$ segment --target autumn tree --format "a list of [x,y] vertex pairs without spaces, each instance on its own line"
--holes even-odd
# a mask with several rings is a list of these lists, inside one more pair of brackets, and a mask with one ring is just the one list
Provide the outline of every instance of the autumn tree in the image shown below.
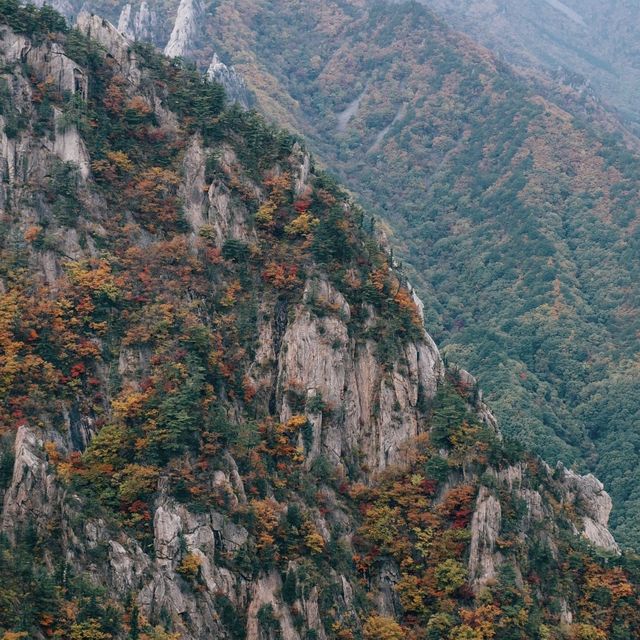
[[363,627],[363,636],[365,640],[403,640],[407,637],[405,632],[401,626],[394,620],[385,616],[375,615],[371,615],[366,621]]

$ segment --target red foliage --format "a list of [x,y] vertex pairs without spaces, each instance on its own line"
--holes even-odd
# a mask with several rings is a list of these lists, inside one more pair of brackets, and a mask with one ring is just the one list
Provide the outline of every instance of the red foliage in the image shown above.
[[311,199],[304,197],[299,199],[294,203],[294,207],[295,211],[299,214],[308,211],[311,205]]
[[286,290],[291,290],[297,287],[300,283],[298,276],[298,266],[294,264],[282,264],[271,262],[265,267],[262,275],[263,279],[277,289]]

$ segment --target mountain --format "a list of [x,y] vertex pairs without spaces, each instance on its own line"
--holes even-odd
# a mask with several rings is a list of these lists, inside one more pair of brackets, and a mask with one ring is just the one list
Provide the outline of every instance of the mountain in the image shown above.
[[[271,2],[223,1],[214,5],[184,0],[156,5],[157,45],[176,47],[206,70],[214,54],[236,70],[254,94],[257,107],[272,120],[304,134],[320,161],[338,175],[370,211],[386,221],[389,240],[425,302],[427,326],[452,361],[477,374],[504,432],[521,440],[553,464],[559,460],[597,474],[614,496],[613,529],[624,546],[640,547],[640,469],[637,438],[640,404],[637,393],[640,280],[638,209],[639,162],[591,92],[522,77],[419,4],[320,0],[311,4],[277,0]],[[122,3],[93,2],[91,6],[121,20]],[[126,5],[125,15],[140,16],[144,5]]]
[[640,124],[640,112],[637,99],[640,89],[640,6],[635,2],[627,0],[605,2],[593,0],[501,0],[497,2],[486,0],[421,0],[426,6],[437,11],[456,27],[468,33],[512,63],[526,68],[533,66],[556,73],[567,83],[590,84],[603,99],[617,109],[621,116],[637,130]]
[[620,552],[606,525],[612,502],[597,479],[547,465],[501,435],[474,379],[462,369],[447,367],[423,326],[422,306],[358,205],[315,164],[299,139],[225,100],[224,90],[187,65],[129,41],[104,19],[84,13],[70,30],[58,14],[1,0],[0,189],[0,496],[0,633],[3,639],[61,637],[73,640],[246,638],[250,640],[349,638],[369,640],[551,638],[580,640],[636,637],[640,631],[638,558]]

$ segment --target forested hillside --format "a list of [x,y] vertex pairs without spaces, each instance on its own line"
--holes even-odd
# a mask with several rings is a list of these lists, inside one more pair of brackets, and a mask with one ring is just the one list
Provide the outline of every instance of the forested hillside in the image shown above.
[[[524,82],[484,50],[448,28],[418,3],[315,2],[224,0],[212,7],[186,0],[179,5],[178,23],[189,26],[184,52],[206,66],[214,50],[237,67],[255,93],[260,109],[272,118],[308,135],[320,156],[374,212],[388,222],[397,260],[402,260],[427,304],[427,327],[444,346],[448,358],[478,373],[505,433],[515,435],[554,464],[557,459],[596,471],[614,495],[614,528],[623,543],[637,546],[640,517],[640,485],[637,435],[639,401],[634,389],[638,374],[639,289],[638,160],[616,137],[601,135],[588,119],[600,109],[590,98]],[[178,2],[158,7],[159,15],[174,16]]]
[[637,132],[640,126],[640,109],[637,98],[640,91],[640,5],[632,0],[613,1],[591,0],[502,0],[495,2],[488,0],[420,0],[425,6],[437,11],[454,26],[473,36],[509,61],[525,69],[533,67],[544,68],[564,82],[598,94],[600,98],[616,108],[618,112]]
[[638,558],[620,552],[606,525],[612,502],[597,479],[545,464],[499,433],[474,379],[462,369],[446,367],[423,325],[419,301],[371,228],[371,217],[333,180],[317,169],[300,139],[227,102],[223,89],[187,65],[127,40],[102,18],[83,14],[74,30],[51,10],[24,9],[15,0],[0,0],[0,498],[0,636],[3,640],[59,638],[74,640],[352,640],[514,640],[626,640],[640,633]]

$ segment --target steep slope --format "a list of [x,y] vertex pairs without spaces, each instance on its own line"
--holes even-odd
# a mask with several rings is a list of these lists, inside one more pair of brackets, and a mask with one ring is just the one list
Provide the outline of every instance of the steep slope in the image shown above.
[[640,92],[640,7],[634,1],[562,0],[501,0],[497,2],[486,0],[420,0],[424,5],[436,10],[456,27],[470,34],[512,63],[526,67],[535,66],[556,72],[573,82],[585,81],[591,84],[602,98],[614,106],[637,130],[640,125],[640,113],[637,97]]
[[77,640],[200,638],[298,639],[303,638],[631,638],[639,633],[637,560],[621,555],[605,525],[612,503],[596,478],[546,466],[501,439],[473,379],[462,370],[445,370],[435,345],[422,328],[420,309],[404,279],[369,230],[369,219],[334,182],[316,171],[297,139],[226,103],[221,88],[182,65],[124,39],[106,20],[85,14],[70,32],[54,13],[28,11],[6,0],[0,4],[3,91],[1,104],[0,395],[2,517],[0,543],[0,631],[5,639],[61,637]]
[[[391,223],[393,244],[427,303],[427,325],[452,359],[477,373],[505,432],[518,437],[553,463],[557,460],[595,470],[614,494],[613,525],[618,536],[626,545],[639,545],[640,481],[636,437],[640,408],[634,388],[638,372],[639,309],[638,160],[617,139],[602,136],[572,113],[588,118],[601,112],[588,92],[580,95],[527,84],[486,52],[449,29],[415,2],[398,4],[322,1],[311,5],[283,0],[260,3],[234,0],[198,14],[199,34],[188,52],[206,66],[214,49],[236,65],[255,94],[260,108],[274,119],[309,136],[316,151],[374,211]],[[171,14],[193,8],[187,3],[170,3],[157,9]]]

